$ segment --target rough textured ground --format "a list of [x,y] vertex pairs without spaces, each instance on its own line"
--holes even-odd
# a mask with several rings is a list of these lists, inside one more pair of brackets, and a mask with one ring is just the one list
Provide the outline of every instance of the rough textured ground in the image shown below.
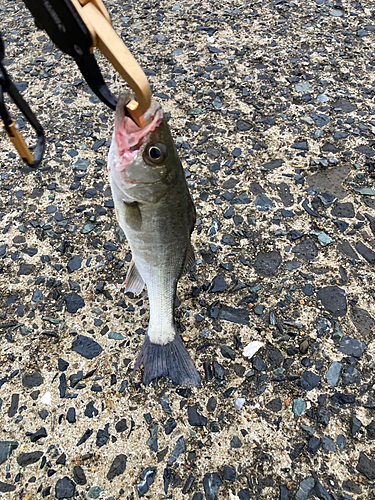
[[[179,283],[178,328],[203,378],[200,390],[177,389],[162,379],[145,388],[131,370],[149,321],[147,292],[136,298],[123,293],[124,279],[130,258],[127,244],[116,224],[105,165],[114,115],[92,95],[73,62],[53,46],[43,32],[38,31],[22,3],[0,0],[3,38],[7,42],[5,66],[43,124],[48,140],[43,166],[33,173],[23,166],[5,135],[1,135],[0,168],[0,357],[0,496],[12,499],[56,498],[151,499],[307,499],[342,500],[375,499],[374,291],[375,241],[375,72],[375,2],[284,1],[106,2],[116,29],[146,71],[156,99],[162,100],[179,151],[199,217],[193,239],[197,260],[196,270]],[[102,58],[101,67],[115,94],[125,87]],[[250,358],[242,355],[245,347],[256,340],[264,345]],[[10,106],[24,135],[32,142],[32,136],[14,108]]]

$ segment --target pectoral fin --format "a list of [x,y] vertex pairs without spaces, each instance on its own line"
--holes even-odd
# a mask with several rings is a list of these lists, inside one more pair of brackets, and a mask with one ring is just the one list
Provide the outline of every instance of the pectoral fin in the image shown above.
[[135,294],[135,295],[139,295],[142,291],[144,287],[145,283],[137,269],[134,261],[132,261],[128,270],[127,275],[125,281],[125,285],[126,287],[125,292],[131,292]]
[[124,215],[126,224],[133,230],[140,230],[142,223],[142,217],[138,202],[126,203],[124,200]]

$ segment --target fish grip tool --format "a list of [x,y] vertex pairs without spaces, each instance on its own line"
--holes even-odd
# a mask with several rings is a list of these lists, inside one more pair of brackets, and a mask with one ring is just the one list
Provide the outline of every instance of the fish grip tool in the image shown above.
[[[3,41],[0,35],[0,116],[5,130],[9,138],[20,156],[30,167],[34,168],[38,167],[42,160],[45,148],[45,140],[43,128],[30,108],[19,92],[7,73],[2,62],[5,54]],[[8,93],[14,103],[25,117],[37,134],[37,142],[35,148],[35,152],[32,154],[23,137],[17,128],[15,123],[8,111],[4,99],[4,93]]]
[[101,0],[23,0],[25,4],[34,17],[37,27],[45,30],[56,45],[64,52],[74,58],[81,72],[91,89],[100,100],[113,110],[116,108],[117,101],[105,82],[93,53],[93,48],[97,47],[131,88],[136,96],[138,101],[132,100],[126,105],[126,114],[140,127],[145,126],[144,114],[151,104],[151,90],[145,74],[133,56],[113,29],[108,12]]

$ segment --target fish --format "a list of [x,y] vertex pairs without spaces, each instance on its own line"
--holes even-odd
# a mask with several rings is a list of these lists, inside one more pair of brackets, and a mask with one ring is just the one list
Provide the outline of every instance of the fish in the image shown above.
[[153,380],[160,377],[168,377],[175,385],[195,387],[200,386],[200,376],[177,331],[174,319],[174,308],[178,280],[195,266],[194,251],[191,242],[191,234],[195,226],[196,212],[186,181],[183,168],[161,105],[154,99],[144,116],[145,124],[141,129],[124,113],[131,96],[123,92],[119,97],[116,109],[114,129],[108,159],[108,173],[117,221],[124,232],[132,253],[132,259],[125,280],[125,291],[139,295],[146,284],[150,308],[149,324],[145,339],[134,365],[134,372],[143,365],[142,384],[147,385]]

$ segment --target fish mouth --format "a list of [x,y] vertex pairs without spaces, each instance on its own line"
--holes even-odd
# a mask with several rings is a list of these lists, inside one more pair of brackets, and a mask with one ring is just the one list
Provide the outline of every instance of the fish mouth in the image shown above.
[[135,186],[133,187],[140,186],[149,185],[153,185],[159,182],[159,181],[148,182],[130,181],[124,181],[126,185],[131,186]]

